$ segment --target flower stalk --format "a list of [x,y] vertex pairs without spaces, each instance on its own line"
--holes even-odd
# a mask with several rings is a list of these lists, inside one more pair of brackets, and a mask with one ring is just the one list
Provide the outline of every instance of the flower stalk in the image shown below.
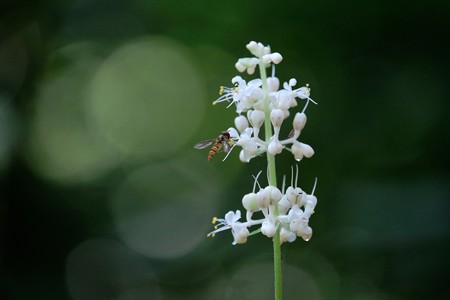
[[[274,278],[275,300],[282,300],[282,272],[281,249],[282,244],[286,242],[293,242],[299,237],[306,241],[310,240],[312,236],[312,229],[309,225],[309,220],[314,211],[318,199],[314,195],[316,183],[313,188],[311,194],[304,192],[298,185],[298,167],[292,168],[290,185],[286,188],[286,176],[284,176],[281,191],[277,186],[277,174],[275,157],[284,150],[290,151],[296,161],[300,161],[303,157],[310,158],[314,153],[313,147],[298,141],[306,123],[306,116],[305,112],[309,102],[318,104],[310,98],[310,89],[308,84],[299,88],[294,88],[298,81],[293,78],[283,84],[283,88],[279,89],[279,79],[275,77],[274,66],[282,61],[282,56],[276,52],[272,53],[270,47],[252,41],[246,47],[255,57],[240,58],[235,65],[237,70],[252,75],[258,66],[260,78],[246,82],[241,76],[236,76],[232,79],[233,87],[221,87],[220,96],[213,104],[228,102],[227,108],[234,104],[238,115],[234,121],[236,128],[230,127],[226,133],[227,138],[220,138],[227,157],[235,147],[242,147],[239,157],[242,162],[248,163],[252,159],[265,153],[267,160],[267,187],[262,187],[258,181],[260,173],[255,178],[252,192],[243,196],[242,205],[246,211],[245,220],[241,220],[242,216],[240,210],[228,212],[224,218],[213,218],[213,224],[219,223],[207,236],[213,236],[217,233],[230,229],[234,239],[233,245],[246,243],[249,236],[260,233],[272,239],[274,258]],[[295,114],[293,118],[291,132],[287,138],[280,140],[280,129],[290,115],[290,109],[298,107],[299,101],[304,101],[303,109]],[[272,77],[267,77],[266,69],[272,66]],[[264,123],[264,138],[260,138],[261,128]],[[262,215],[262,219],[255,219],[255,215]],[[260,227],[250,232],[249,227]]]
[[[278,227],[273,238],[274,274],[274,280],[275,300],[282,300],[282,275],[281,252],[280,232],[280,228]],[[265,139],[266,143],[270,143],[272,136],[272,130],[270,118],[270,112],[271,114],[269,96],[267,88],[267,77],[266,68],[261,60],[259,63],[260,78],[262,82],[262,88],[266,95],[264,100],[265,130]],[[276,169],[275,156],[267,152],[268,173],[268,177],[269,185],[275,187],[277,186],[276,173]],[[278,206],[274,206],[274,216],[277,217],[278,215]]]

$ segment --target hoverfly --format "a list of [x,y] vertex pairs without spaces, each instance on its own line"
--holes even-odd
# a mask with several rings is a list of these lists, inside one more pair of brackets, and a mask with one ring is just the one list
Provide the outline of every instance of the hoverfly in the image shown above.
[[233,138],[232,140],[228,131],[223,131],[217,138],[208,140],[202,141],[194,145],[195,150],[196,149],[203,149],[211,145],[212,145],[208,153],[208,161],[210,161],[218,151],[222,149],[226,153],[230,152],[231,149],[234,144]]

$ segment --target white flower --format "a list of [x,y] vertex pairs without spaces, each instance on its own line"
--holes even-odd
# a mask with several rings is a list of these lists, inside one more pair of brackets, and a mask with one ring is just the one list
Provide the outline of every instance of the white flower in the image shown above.
[[280,154],[282,152],[283,148],[283,146],[279,140],[275,138],[273,138],[269,144],[267,150],[268,153],[272,155]]
[[[224,219],[213,219],[214,224],[219,223],[208,236],[213,236],[217,233],[226,230],[230,228],[234,239],[233,244],[238,244],[245,243],[250,235],[260,232],[264,235],[270,238],[274,237],[278,229],[280,229],[280,239],[281,243],[295,241],[298,236],[307,241],[311,239],[313,231],[309,224],[309,220],[314,211],[317,201],[314,191],[317,184],[317,178],[310,196],[301,190],[301,188],[297,187],[298,173],[298,166],[296,169],[295,181],[293,177],[290,185],[284,193],[284,179],[283,182],[283,192],[276,187],[270,185],[262,188],[258,181],[261,172],[256,176],[252,192],[245,195],[242,199],[242,203],[246,211],[247,222],[239,222],[241,215],[240,211],[233,212],[231,211],[226,214]],[[253,226],[260,226],[250,234],[249,228]],[[258,214],[262,215],[261,219],[253,218]],[[257,186],[259,187],[259,192],[254,192]],[[276,209],[278,205],[278,212]]]
[[[310,145],[298,141],[307,121],[305,110],[310,102],[317,103],[310,98],[311,90],[308,84],[296,89],[297,81],[294,77],[283,83],[283,87],[280,91],[280,81],[275,75],[275,65],[280,63],[284,59],[279,52],[271,52],[271,47],[252,41],[245,46],[254,57],[245,57],[238,60],[235,65],[236,69],[240,72],[246,72],[251,76],[259,66],[261,74],[261,79],[245,80],[240,76],[235,76],[232,80],[233,87],[221,87],[220,96],[213,104],[228,102],[227,108],[234,104],[238,115],[234,120],[235,128],[228,128],[231,148],[227,148],[225,160],[235,147],[241,147],[239,157],[242,162],[247,162],[267,151],[269,163],[271,158],[286,149],[291,152],[297,161],[305,157],[310,158],[315,152]],[[279,234],[281,243],[294,241],[299,237],[306,241],[311,239],[313,231],[309,224],[309,219],[313,214],[318,201],[314,193],[317,181],[310,196],[298,186],[298,166],[295,176],[292,168],[291,182],[286,189],[286,181],[284,176],[281,190],[274,186],[261,186],[258,180],[261,171],[255,178],[252,192],[244,195],[241,200],[245,213],[246,221],[240,221],[242,213],[238,210],[228,212],[223,219],[214,218],[215,229],[207,235],[213,237],[216,233],[230,229],[234,239],[233,244],[241,244],[246,242],[249,236],[259,233],[271,238]],[[281,127],[286,125],[285,121],[291,114],[290,110],[298,105],[299,99],[306,100],[302,111],[296,112],[292,122],[292,130],[285,138],[285,132]],[[272,183],[273,165],[269,165],[268,181]],[[272,66],[272,74],[267,78],[266,68]],[[264,139],[260,138],[260,131],[264,132]],[[248,231],[252,227],[257,227],[253,232]]]
[[297,236],[296,234],[287,229],[283,227],[280,231],[280,241],[281,243],[288,242],[292,242],[296,240]]
[[309,241],[311,239],[312,235],[312,229],[309,225],[308,227],[308,222],[306,219],[302,219],[298,218],[291,222],[290,227],[291,232],[295,232],[297,236],[302,237],[305,241]]
[[259,79],[255,79],[247,82],[239,76],[235,76],[232,80],[234,87],[231,88],[222,86],[220,89],[220,97],[212,103],[214,105],[223,101],[232,102],[226,107],[228,108],[234,103],[236,106],[236,112],[240,114],[241,113],[250,109],[254,104],[263,99],[265,94],[262,89],[262,81]]
[[310,93],[311,89],[309,88],[309,84],[305,84],[307,85],[296,90],[295,91],[297,95],[300,99],[306,99],[308,100],[303,110],[303,112],[305,111],[307,106],[309,102],[310,101],[317,105],[317,102],[310,98]]
[[253,41],[251,41],[246,47],[253,55],[259,58],[263,56],[264,55],[270,54],[270,46],[265,46],[261,43]]
[[235,66],[238,71],[242,73],[246,71],[247,71],[248,74],[251,75],[253,74],[256,68],[256,67],[259,63],[259,59],[254,57],[250,58],[243,58],[239,59]]
[[309,99],[311,88],[310,90],[309,85],[304,86],[306,87],[302,87],[297,90],[296,89],[297,95],[298,97],[302,99]]
[[310,158],[311,157],[314,155],[314,151],[312,147],[309,145],[299,142],[295,140],[291,148],[292,154],[293,152],[294,158],[298,161],[299,161],[304,157]]
[[240,223],[236,223],[231,229],[232,229],[232,234],[234,238],[233,245],[240,244],[242,244],[246,242],[249,235],[249,231],[245,224]]
[[270,238],[274,236],[277,228],[274,220],[272,219],[265,219],[262,223],[261,228],[261,232],[264,236],[265,235]]
[[241,218],[241,213],[238,209],[235,213],[231,211],[226,214],[224,219],[213,218],[213,224],[220,223],[217,225],[215,225],[215,230],[209,233],[208,236],[213,236],[217,233],[226,230],[231,229],[234,239],[233,244],[238,244],[245,243],[249,234],[246,224],[237,221]]
[[241,161],[245,162],[249,162],[253,158],[258,155],[261,147],[257,141],[253,136],[252,138],[253,130],[251,127],[248,127],[239,135],[236,129],[232,128],[229,128],[228,131],[230,133],[230,137],[236,142],[233,147],[238,146],[242,147],[242,151],[240,153],[240,157]]
[[267,54],[262,56],[262,61],[267,65],[271,63],[278,64],[282,61],[283,58],[282,57],[280,53],[276,52],[275,53]]

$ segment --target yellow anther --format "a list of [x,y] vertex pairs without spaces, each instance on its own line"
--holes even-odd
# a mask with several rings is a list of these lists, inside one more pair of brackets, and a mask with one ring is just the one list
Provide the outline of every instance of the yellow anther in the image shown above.
[[217,217],[213,217],[212,222],[212,224],[216,224],[217,222]]

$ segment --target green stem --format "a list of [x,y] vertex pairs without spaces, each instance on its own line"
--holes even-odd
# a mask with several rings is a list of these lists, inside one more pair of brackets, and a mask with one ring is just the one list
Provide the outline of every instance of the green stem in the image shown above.
[[[274,278],[275,296],[275,300],[282,300],[282,276],[281,253],[280,228],[278,228],[273,238],[274,266]],[[270,106],[268,94],[266,69],[261,61],[259,67],[262,83],[262,87],[266,94],[266,98],[264,99],[265,121],[265,140],[268,145],[272,136],[272,130],[270,116]],[[276,172],[275,156],[270,154],[267,151],[268,173],[268,177],[269,185],[272,186],[277,187]],[[274,214],[276,218],[279,213],[277,204],[274,209]]]

